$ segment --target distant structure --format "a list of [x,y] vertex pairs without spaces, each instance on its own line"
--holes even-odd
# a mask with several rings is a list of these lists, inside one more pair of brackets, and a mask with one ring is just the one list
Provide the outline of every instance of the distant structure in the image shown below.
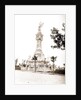
[[42,51],[42,47],[43,35],[41,32],[41,28],[43,25],[43,23],[39,23],[38,32],[36,35],[36,42],[37,40],[36,50],[34,55],[36,55],[39,61],[40,60],[44,60],[44,55]]
[[[48,66],[49,68],[49,61],[46,59],[44,54],[42,50],[42,47],[43,35],[41,31],[41,27],[42,27],[44,23],[42,23],[40,22],[38,27],[38,31],[36,35],[36,39],[37,43],[36,45],[36,49],[33,56],[28,58],[26,62],[26,67],[21,67],[21,70],[25,69],[26,70],[34,70],[36,66],[36,71],[44,71],[49,70]],[[36,61],[33,59],[34,55],[37,59]]]

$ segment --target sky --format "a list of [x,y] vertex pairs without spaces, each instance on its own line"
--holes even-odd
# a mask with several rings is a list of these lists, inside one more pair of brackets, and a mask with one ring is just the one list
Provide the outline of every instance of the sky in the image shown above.
[[59,66],[60,66],[64,65],[62,64],[65,63],[65,50],[56,49],[52,49],[51,46],[53,43],[53,41],[50,36],[51,32],[51,29],[54,27],[58,29],[60,33],[64,34],[64,32],[62,30],[62,23],[65,23],[65,15],[15,15],[15,59],[18,58],[19,62],[22,62],[22,58],[23,59],[27,60],[29,56],[33,56],[36,49],[36,35],[38,31],[38,27],[40,22],[44,23],[41,29],[42,35],[43,33],[42,49],[43,52],[46,58],[48,58],[52,56],[57,56],[57,61],[54,63]]

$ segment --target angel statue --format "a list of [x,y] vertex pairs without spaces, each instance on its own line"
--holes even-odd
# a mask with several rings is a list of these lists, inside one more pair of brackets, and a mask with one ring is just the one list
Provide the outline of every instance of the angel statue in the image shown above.
[[40,31],[42,26],[44,25],[42,24],[45,24],[40,22],[38,28],[39,32]]

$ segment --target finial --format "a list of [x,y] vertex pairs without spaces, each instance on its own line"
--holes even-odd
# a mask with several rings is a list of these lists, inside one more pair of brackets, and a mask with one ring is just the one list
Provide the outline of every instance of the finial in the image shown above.
[[44,23],[42,23],[40,22],[38,27],[38,31],[41,31],[41,27],[42,27]]

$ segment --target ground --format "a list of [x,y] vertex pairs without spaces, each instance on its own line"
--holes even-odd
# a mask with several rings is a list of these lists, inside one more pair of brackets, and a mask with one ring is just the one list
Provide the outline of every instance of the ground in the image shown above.
[[41,84],[39,85],[44,84],[49,84],[47,85],[52,84],[50,85],[57,84],[65,84],[65,75],[59,74],[50,75],[45,73],[41,73],[35,72],[37,73],[28,71],[15,70],[15,84],[31,84],[29,85],[38,84],[36,85]]

